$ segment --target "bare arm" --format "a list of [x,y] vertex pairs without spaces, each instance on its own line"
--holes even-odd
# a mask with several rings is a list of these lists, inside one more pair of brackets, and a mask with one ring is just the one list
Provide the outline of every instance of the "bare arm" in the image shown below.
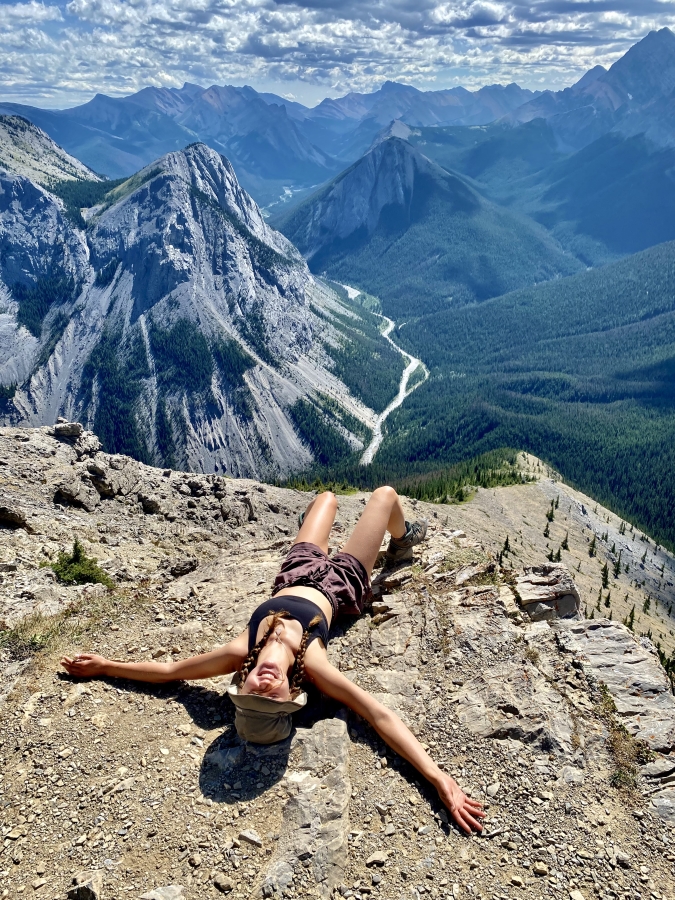
[[248,629],[224,646],[203,654],[183,660],[167,663],[148,661],[129,663],[113,661],[91,654],[83,654],[73,658],[65,657],[61,660],[61,665],[73,676],[86,678],[107,676],[124,678],[151,683],[163,683],[176,680],[204,679],[230,673],[237,670],[247,655],[248,647]]
[[481,820],[484,815],[481,805],[467,796],[450,776],[443,772],[423,749],[419,742],[397,715],[380,703],[367,692],[353,683],[329,663],[324,650],[314,642],[308,650],[305,660],[307,676],[323,693],[341,702],[368,721],[391,748],[415,767],[437,790],[441,799],[448,809],[457,825],[467,832],[483,830]]

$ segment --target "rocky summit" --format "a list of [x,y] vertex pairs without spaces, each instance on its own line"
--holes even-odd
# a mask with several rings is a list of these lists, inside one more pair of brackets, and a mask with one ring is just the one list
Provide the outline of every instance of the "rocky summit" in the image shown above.
[[[661,601],[634,619],[634,632],[594,608],[602,564],[612,557],[608,541],[621,542],[623,560],[646,545],[619,519],[570,488],[534,457],[519,458],[533,481],[509,487],[478,490],[462,505],[431,505],[403,498],[407,518],[427,515],[430,533],[411,564],[375,570],[373,603],[360,619],[336,624],[328,652],[335,665],[401,715],[431,755],[487,808],[482,836],[458,834],[433,790],[360,719],[333,704],[311,702],[288,742],[263,748],[240,742],[233,728],[233,708],[223,694],[230,677],[154,686],[111,679],[76,681],[58,669],[60,654],[91,651],[122,660],[182,658],[221,644],[242,629],[255,606],[266,597],[310,495],[253,481],[157,469],[101,451],[98,437],[66,421],[53,428],[0,429],[0,759],[0,897],[168,900],[215,898],[475,898],[479,900],[672,900],[675,869],[675,699],[652,642],[636,633],[669,631],[663,610],[672,587],[673,558],[652,548],[640,577]],[[67,585],[57,578],[59,553],[71,552],[75,539],[86,557],[97,560],[104,583]],[[364,506],[365,494],[341,496],[331,544],[339,548]],[[621,568],[611,586],[614,595],[637,591]],[[547,560],[547,549],[566,535],[561,562]]]

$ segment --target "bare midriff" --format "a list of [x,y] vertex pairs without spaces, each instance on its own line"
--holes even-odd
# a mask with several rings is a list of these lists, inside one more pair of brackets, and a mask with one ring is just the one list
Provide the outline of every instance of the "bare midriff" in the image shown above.
[[311,601],[321,609],[326,617],[329,626],[331,625],[333,614],[333,610],[330,603],[323,593],[315,588],[303,585],[289,586],[282,589],[275,594],[275,598],[285,595],[300,597]]

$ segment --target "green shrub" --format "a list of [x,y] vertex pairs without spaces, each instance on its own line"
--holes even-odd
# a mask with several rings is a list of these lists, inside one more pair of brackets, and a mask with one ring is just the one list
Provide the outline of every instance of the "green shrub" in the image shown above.
[[73,545],[72,553],[63,552],[59,553],[57,561],[50,565],[61,583],[69,585],[98,583],[110,588],[114,586],[112,580],[99,566],[96,560],[85,555],[84,550],[77,538]]

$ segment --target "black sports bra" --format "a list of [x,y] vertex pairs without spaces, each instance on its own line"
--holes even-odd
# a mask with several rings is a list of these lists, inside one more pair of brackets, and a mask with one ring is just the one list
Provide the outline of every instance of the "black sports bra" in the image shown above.
[[307,641],[307,646],[317,638],[321,638],[327,648],[329,637],[329,627],[325,614],[318,605],[307,599],[291,595],[277,596],[260,604],[253,613],[248,624],[248,652],[250,653],[256,642],[256,638],[261,621],[272,613],[284,610],[289,613],[290,617],[300,622],[304,631],[308,629],[310,621],[318,614],[322,620],[313,626]]

